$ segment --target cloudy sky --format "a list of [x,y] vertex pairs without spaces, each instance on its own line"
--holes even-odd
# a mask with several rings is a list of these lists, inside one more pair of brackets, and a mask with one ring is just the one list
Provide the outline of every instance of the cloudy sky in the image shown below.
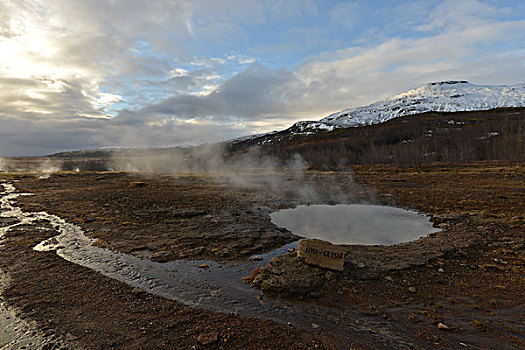
[[341,109],[370,103],[432,81],[463,79],[479,84],[513,84],[525,81],[525,1],[485,0],[348,1],[298,0],[0,0],[0,155],[42,155],[64,150],[119,146],[130,147],[159,147],[205,143],[287,127],[297,120],[316,120]]

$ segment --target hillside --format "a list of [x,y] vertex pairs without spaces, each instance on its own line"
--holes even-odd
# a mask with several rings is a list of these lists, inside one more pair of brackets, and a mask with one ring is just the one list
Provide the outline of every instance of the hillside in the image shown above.
[[325,168],[334,169],[353,164],[370,164],[383,163],[416,165],[424,163],[439,162],[449,163],[484,160],[504,160],[525,161],[525,108],[500,108],[487,111],[459,112],[432,112],[396,118],[380,124],[359,127],[337,128],[332,131],[305,135],[291,134],[286,131],[271,135],[271,139],[259,138],[231,145],[232,153],[241,152],[258,144],[262,153],[276,156],[282,159],[287,159],[295,154],[300,154],[306,162],[314,168]]
[[416,89],[410,90],[387,99],[366,106],[347,109],[330,115],[320,120],[320,122],[348,127],[383,123],[393,118],[430,112],[447,112],[476,111],[507,107],[525,107],[525,84],[511,85],[513,86],[478,85],[463,81],[447,81],[430,83]]

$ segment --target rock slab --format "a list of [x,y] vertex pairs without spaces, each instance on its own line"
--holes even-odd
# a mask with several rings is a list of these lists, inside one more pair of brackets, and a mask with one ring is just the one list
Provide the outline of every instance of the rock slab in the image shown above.
[[345,252],[345,248],[325,241],[314,239],[304,239],[299,242],[299,247],[296,255],[301,258],[305,263],[327,269],[339,271],[343,271]]

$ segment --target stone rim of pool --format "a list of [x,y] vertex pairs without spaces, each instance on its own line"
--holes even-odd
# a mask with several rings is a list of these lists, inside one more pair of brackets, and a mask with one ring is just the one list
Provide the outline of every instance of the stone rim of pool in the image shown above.
[[392,245],[414,241],[441,230],[432,226],[429,216],[413,210],[408,210],[396,207],[370,204],[339,204],[335,205],[317,204],[314,205],[302,205],[292,208],[280,210],[270,214],[271,222],[277,226],[286,229],[299,236],[307,238],[324,240],[335,244],[356,245]]

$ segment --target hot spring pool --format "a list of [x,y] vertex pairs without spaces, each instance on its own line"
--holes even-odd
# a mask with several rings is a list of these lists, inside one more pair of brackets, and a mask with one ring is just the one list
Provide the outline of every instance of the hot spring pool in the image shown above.
[[295,234],[308,238],[316,238],[338,244],[389,245],[416,240],[440,229],[433,228],[428,217],[416,212],[394,207],[375,205],[357,204],[341,205],[302,205],[295,208],[281,210],[271,214],[271,220],[276,226],[285,228]]

